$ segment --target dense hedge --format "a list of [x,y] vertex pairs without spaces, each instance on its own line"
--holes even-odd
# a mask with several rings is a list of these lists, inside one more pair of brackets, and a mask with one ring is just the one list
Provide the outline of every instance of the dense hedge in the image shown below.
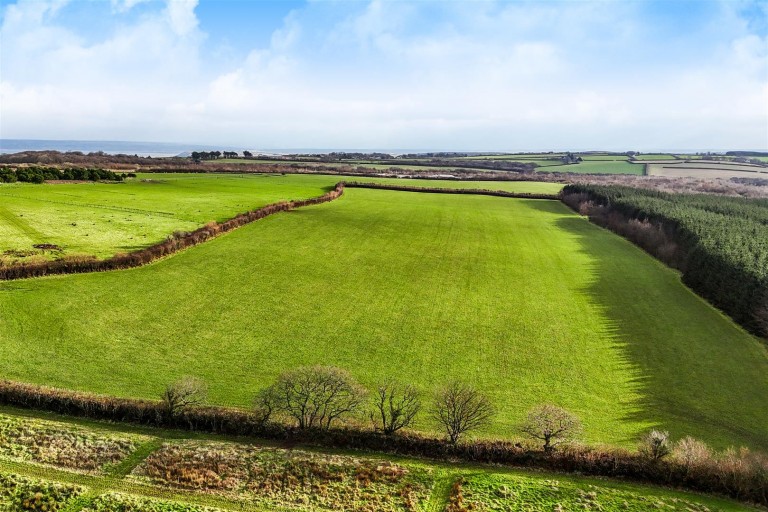
[[228,435],[249,436],[344,449],[367,450],[399,455],[538,468],[591,475],[626,478],[638,481],[726,495],[740,500],[768,505],[768,460],[759,454],[735,453],[694,466],[673,460],[651,461],[639,454],[619,449],[596,449],[584,447],[572,447],[550,453],[526,448],[516,443],[501,441],[481,441],[459,444],[412,433],[388,435],[356,428],[307,429],[301,430],[282,423],[260,421],[259,416],[246,410],[218,407],[199,407],[186,409],[173,416],[166,415],[163,404],[158,401],[117,398],[0,380],[0,404],[89,418]]
[[189,247],[196,245],[233,229],[276,213],[300,207],[323,203],[337,198],[343,194],[344,185],[341,181],[334,189],[320,196],[304,200],[275,203],[255,210],[240,214],[222,223],[212,222],[192,232],[178,232],[168,237],[165,241],[137,251],[125,254],[119,254],[104,260],[99,260],[94,257],[72,257],[38,263],[14,265],[0,268],[0,279],[7,280],[35,277],[56,274],[79,273],[123,269],[141,266]]
[[382,189],[387,190],[429,193],[483,195],[492,196],[518,198],[539,199],[546,199],[553,200],[558,199],[558,195],[554,194],[543,194],[521,193],[510,192],[498,190],[482,189],[457,189],[449,188],[413,186],[378,183],[371,183],[353,182],[345,182],[346,186],[352,188]]
[[[562,192],[564,200],[573,206],[580,207],[568,198],[577,198],[583,209],[594,220],[613,229],[618,228],[610,218],[610,214],[620,214],[625,222],[634,220],[660,226],[665,236],[659,237],[659,243],[672,240],[677,246],[676,253],[665,260],[683,272],[683,282],[753,333],[768,336],[768,199],[752,199],[696,194],[670,194],[656,191],[616,186],[582,185],[567,185]],[[641,230],[625,230],[618,226],[620,233],[636,242]],[[592,203],[599,208],[583,208],[585,201]],[[657,247],[644,247],[655,254]]]
[[95,181],[105,180],[114,181],[122,181],[124,176],[108,170],[95,168],[67,168],[61,169],[53,167],[35,166],[28,167],[0,167],[0,182],[11,183],[15,182],[42,183],[47,180],[62,180]]

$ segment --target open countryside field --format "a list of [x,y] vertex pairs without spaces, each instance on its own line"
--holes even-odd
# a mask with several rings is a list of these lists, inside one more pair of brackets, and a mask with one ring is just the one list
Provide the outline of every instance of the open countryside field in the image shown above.
[[580,163],[554,167],[547,167],[536,169],[541,172],[564,172],[586,174],[633,174],[642,175],[644,172],[644,164],[634,164],[627,161],[592,161],[586,160]]
[[[367,453],[294,447],[289,450],[269,442],[242,443],[223,438],[198,434],[187,438],[182,432],[68,419],[48,414],[2,409],[0,424],[5,435],[0,438],[0,500],[13,511],[24,510],[24,500],[46,504],[47,510],[90,511],[204,512],[241,509],[265,511],[307,510],[446,511],[451,491],[460,488],[469,502],[480,505],[480,510],[555,510],[559,507],[596,509],[606,511],[645,511],[651,507],[674,511],[750,511],[751,507],[728,500],[648,486],[542,472],[528,472],[380,456]],[[84,456],[72,457],[74,447]]]
[[[467,380],[491,396],[499,411],[483,436],[518,437],[516,428],[530,407],[548,401],[577,412],[586,426],[586,441],[633,446],[639,434],[654,426],[670,430],[675,437],[692,435],[720,447],[734,444],[768,448],[768,358],[765,347],[680,284],[678,276],[626,241],[589,223],[555,201],[349,189],[339,201],[270,217],[152,265],[132,270],[0,283],[0,373],[6,378],[123,396],[157,397],[167,383],[183,375],[197,375],[209,382],[212,402],[248,407],[256,390],[270,383],[281,370],[309,364],[332,364],[347,369],[369,388],[388,376],[415,384],[427,392],[455,377]],[[423,416],[418,428],[428,430],[435,427]]]
[[63,249],[63,254],[90,254],[105,258],[119,252],[126,252],[157,243],[176,230],[192,230],[210,221],[221,221],[232,217],[238,213],[281,200],[300,199],[320,195],[339,179],[322,176],[293,177],[274,175],[142,174],[136,179],[117,184],[92,183],[66,184],[0,184],[0,252],[11,250],[30,250],[34,244],[55,244]]
[[[160,241],[175,231],[193,230],[211,220],[222,221],[244,211],[251,210],[272,202],[318,196],[342,179],[356,179],[337,176],[308,175],[212,174],[144,174],[120,184],[89,183],[73,184],[37,184],[20,183],[0,185],[0,255],[5,251],[30,251],[34,244],[53,244],[63,248],[61,253],[46,253],[47,258],[73,254],[86,254],[103,257],[139,249]],[[465,188],[485,188],[525,193],[557,193],[563,186],[559,184],[528,182],[462,182],[446,180],[410,180],[358,178],[362,181],[406,184],[412,186]]]
[[657,160],[675,160],[678,158],[672,154],[658,153],[654,154],[648,153],[650,154],[643,154],[635,155],[636,160],[644,161],[648,160],[652,161]]

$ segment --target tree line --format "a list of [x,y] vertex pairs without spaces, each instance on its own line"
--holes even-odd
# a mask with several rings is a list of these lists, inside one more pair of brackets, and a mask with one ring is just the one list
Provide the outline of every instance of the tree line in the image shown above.
[[23,182],[40,184],[47,180],[106,181],[122,181],[130,175],[123,173],[119,174],[109,170],[97,168],[84,168],[74,167],[61,169],[56,167],[36,166],[30,166],[28,167],[0,167],[0,182],[8,183]]
[[[768,456],[742,448],[716,452],[700,441],[687,436],[673,443],[666,431],[652,430],[641,438],[637,451],[602,446],[592,447],[577,443],[550,443],[549,450],[540,436],[535,447],[513,441],[487,440],[453,442],[448,438],[440,439],[401,428],[387,435],[378,419],[369,427],[335,418],[328,426],[317,426],[322,412],[312,415],[310,407],[304,410],[314,418],[314,426],[298,427],[296,418],[283,420],[275,409],[266,417],[261,400],[257,399],[250,410],[213,406],[204,404],[205,383],[188,376],[168,385],[160,401],[113,397],[0,380],[0,404],[96,419],[227,435],[248,436],[347,450],[366,450],[405,456],[533,468],[626,479],[711,493],[720,493],[740,500],[768,505]],[[559,431],[560,420],[537,407],[541,412],[526,422],[542,417],[552,418],[551,422],[542,424],[534,430],[543,437]],[[377,415],[380,393],[378,389],[360,402],[361,412]],[[435,410],[449,383],[428,396],[424,404],[427,412]],[[401,385],[395,395],[402,397],[407,385]],[[283,374],[268,389],[284,380],[292,381]],[[307,373],[307,368],[287,371],[289,378],[292,372]],[[394,411],[400,410],[399,400],[394,399]],[[389,399],[385,398],[385,410],[389,411]],[[403,411],[411,410],[405,401]]]
[[681,270],[684,283],[753,333],[768,337],[768,199],[756,199],[698,194],[672,194],[664,192],[626,187],[577,184],[565,186],[562,193],[564,201],[594,221],[609,228],[630,239],[668,264]]

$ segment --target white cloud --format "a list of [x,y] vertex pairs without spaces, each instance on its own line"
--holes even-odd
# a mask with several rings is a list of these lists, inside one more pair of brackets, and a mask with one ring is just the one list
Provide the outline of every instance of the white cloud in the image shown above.
[[[55,24],[59,3],[25,2],[7,7],[2,28],[3,54],[0,94],[3,137],[169,140],[280,147],[428,147],[466,149],[654,148],[695,147],[765,147],[768,143],[768,74],[765,36],[753,33],[731,9],[722,26],[702,27],[716,43],[717,51],[703,58],[694,52],[675,69],[642,58],[665,45],[647,39],[635,5],[609,3],[513,4],[371,2],[367,5],[318,2],[291,13],[273,33],[269,47],[251,49],[244,60],[219,75],[210,72],[202,52],[206,40],[195,13],[196,1],[172,1],[137,18],[127,18],[105,39],[87,44],[75,30]],[[112,4],[117,16],[135,6],[139,0],[125,0]],[[316,19],[337,21],[321,27]]]

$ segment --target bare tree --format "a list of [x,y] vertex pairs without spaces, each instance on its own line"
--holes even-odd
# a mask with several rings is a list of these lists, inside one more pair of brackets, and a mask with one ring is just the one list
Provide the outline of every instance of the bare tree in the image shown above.
[[521,428],[523,432],[536,439],[544,441],[543,448],[545,452],[551,452],[557,444],[572,440],[580,434],[582,429],[581,422],[576,416],[564,409],[550,404],[544,404],[536,407],[529,412],[526,420]]
[[403,428],[411,426],[421,407],[421,402],[418,391],[411,385],[401,385],[390,380],[379,385],[373,397],[373,409],[370,413],[370,418],[374,425],[374,429],[389,435]]
[[458,381],[454,381],[437,392],[433,403],[432,416],[444,429],[451,443],[457,443],[461,435],[467,432],[487,425],[494,413],[494,408],[489,399],[478,391],[469,385]]
[[283,412],[297,421],[299,428],[329,428],[335,420],[356,410],[365,399],[366,392],[351,376],[347,371],[335,367],[323,366],[302,367],[282,373],[268,390],[275,410]]
[[274,386],[270,386],[270,387],[260,390],[256,395],[253,402],[255,418],[262,425],[269,421],[277,405]]
[[165,390],[161,397],[163,405],[164,411],[168,417],[173,417],[182,410],[188,407],[202,404],[205,400],[207,396],[207,386],[204,381],[195,377],[185,376],[166,386]]

